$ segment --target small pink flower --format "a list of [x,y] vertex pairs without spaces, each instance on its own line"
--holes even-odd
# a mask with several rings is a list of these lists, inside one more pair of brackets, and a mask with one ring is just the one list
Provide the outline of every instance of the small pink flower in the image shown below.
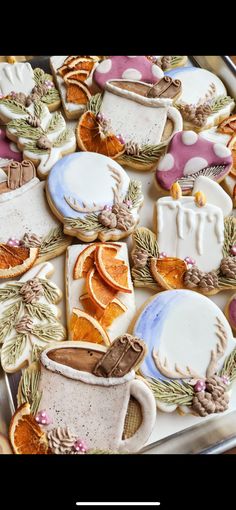
[[52,423],[52,421],[47,412],[45,411],[47,410],[43,410],[38,412],[35,418],[37,422],[38,423],[42,425],[48,425]]
[[99,122],[105,121],[106,119],[106,118],[103,113],[99,112],[96,117],[96,118],[98,121]]
[[112,210],[112,206],[110,205],[105,205],[103,209],[104,210],[111,211]]
[[125,200],[122,202],[126,205],[127,205],[128,208],[132,208],[132,206],[133,204],[131,200]]
[[54,88],[54,86],[53,82],[49,80],[45,80],[44,85],[46,85],[48,89],[50,89]]
[[117,138],[120,142],[120,143],[124,145],[125,143],[125,141],[122,135],[123,134],[119,134],[118,133]]
[[166,258],[167,257],[167,253],[166,252],[162,252],[159,254],[159,258]]
[[86,453],[88,449],[84,441],[79,439],[77,439],[74,444],[73,447],[75,451],[79,453],[84,454]]
[[191,266],[196,264],[196,261],[192,258],[188,256],[184,259],[188,266]]
[[230,381],[228,376],[227,375],[223,375],[221,378],[223,382],[225,385],[229,385]]
[[202,380],[198,380],[195,385],[194,388],[195,392],[200,392],[205,390],[206,386],[205,382]]
[[6,244],[12,247],[16,247],[20,246],[20,240],[16,239],[18,238],[12,237],[10,238],[9,238]]
[[236,244],[232,246],[230,252],[231,250],[231,254],[234,256],[236,256]]

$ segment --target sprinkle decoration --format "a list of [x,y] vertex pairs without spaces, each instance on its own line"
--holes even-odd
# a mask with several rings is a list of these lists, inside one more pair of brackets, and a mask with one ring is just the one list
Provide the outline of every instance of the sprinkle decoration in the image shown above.
[[225,385],[229,385],[230,384],[230,380],[228,376],[227,375],[223,375],[222,377],[221,375],[221,378],[223,382]]
[[6,244],[9,246],[14,247],[19,247],[21,245],[21,241],[18,239],[14,237],[10,237],[12,238],[9,238]]
[[126,205],[127,205],[127,206],[129,209],[132,208],[133,205],[132,200],[127,199],[122,202]]
[[49,89],[55,88],[54,87],[54,86],[53,82],[49,80],[45,80],[44,85]]
[[121,135],[123,134],[119,134],[118,133],[117,138],[120,142],[120,143],[124,145],[125,144],[125,140],[123,136]]
[[236,256],[236,244],[232,246],[230,251],[233,256]]
[[200,392],[205,390],[206,386],[205,382],[202,380],[198,380],[195,385],[194,388],[195,392]]
[[188,266],[192,266],[196,264],[196,261],[191,257],[188,256],[184,259]]
[[35,418],[38,424],[39,423],[41,425],[48,425],[52,423],[52,421],[47,412],[45,411],[47,410],[43,410],[38,412]]
[[162,251],[159,255],[159,258],[166,258],[167,257],[167,253],[163,251],[163,253]]
[[84,454],[86,453],[88,449],[84,441],[83,441],[79,439],[77,439],[74,444],[73,447],[74,450],[78,453]]

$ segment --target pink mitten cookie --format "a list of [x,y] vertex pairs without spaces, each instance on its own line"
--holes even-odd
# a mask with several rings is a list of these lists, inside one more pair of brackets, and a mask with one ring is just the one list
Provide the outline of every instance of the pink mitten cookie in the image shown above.
[[113,56],[102,61],[97,67],[94,72],[93,78],[96,84],[103,90],[107,81],[113,79],[119,79],[140,80],[144,82],[152,83],[154,84],[163,78],[164,74],[161,68],[157,65],[151,62],[144,56]]
[[193,131],[183,131],[175,134],[170,143],[167,152],[160,160],[157,167],[155,177],[155,182],[158,188],[165,192],[169,190],[174,182],[178,180],[184,194],[190,194],[193,187],[195,179],[200,176],[206,176],[211,178],[215,181],[219,182],[229,173],[232,163],[232,157],[230,149],[221,143],[214,143],[203,138]]

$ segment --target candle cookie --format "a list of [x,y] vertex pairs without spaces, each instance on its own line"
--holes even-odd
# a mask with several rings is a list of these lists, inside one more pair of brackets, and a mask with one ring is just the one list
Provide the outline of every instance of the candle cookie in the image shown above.
[[235,361],[236,345],[229,325],[221,310],[212,301],[197,293],[187,290],[170,290],[154,296],[147,300],[138,312],[130,329],[133,335],[141,337],[147,343],[148,353],[140,368],[142,374],[150,384],[156,399],[157,407],[163,412],[173,412],[178,408],[185,413],[190,412],[199,417],[205,417],[215,413],[220,413],[226,411],[229,405],[229,389],[235,378]]
[[69,340],[87,340],[92,341],[92,337],[97,342],[108,344],[116,337],[125,333],[135,312],[135,298],[131,279],[127,247],[125,243],[93,243],[89,245],[76,244],[68,248],[66,258],[66,303]]
[[184,131],[175,134],[169,145],[166,153],[159,161],[156,169],[154,182],[158,190],[163,194],[168,194],[173,183],[177,180],[181,187],[183,194],[191,194],[195,180],[200,176],[204,176],[209,177],[217,182],[221,182],[231,170],[233,161],[230,148],[226,147],[224,143],[212,141],[204,138],[193,131]]
[[[177,182],[172,185],[171,196],[161,198],[157,201],[154,211],[154,228],[158,235],[145,228],[138,228],[133,235],[134,245],[132,253],[133,262],[132,275],[135,286],[148,286],[157,290],[164,289],[175,289],[188,288],[204,294],[211,295],[227,289],[234,289],[236,284],[236,270],[234,249],[235,245],[236,222],[234,217],[230,215],[232,208],[232,202],[222,188],[206,177],[199,177],[195,182],[192,196],[186,197],[182,196],[181,188]],[[231,271],[231,277],[229,278],[229,267]]]
[[163,78],[158,84],[152,87],[141,81],[119,79],[107,81],[103,94],[96,94],[87,105],[87,109],[80,119],[76,130],[77,142],[81,150],[102,153],[115,159],[123,165],[140,170],[149,170],[154,166],[163,152],[165,147],[176,133],[182,130],[182,118],[180,113],[172,104],[172,99],[178,95],[181,89],[181,81]]
[[1,355],[1,363],[5,372],[12,373],[31,363],[33,360],[38,358],[39,352],[46,347],[48,342],[65,340],[66,336],[66,332],[58,319],[60,315],[59,311],[56,305],[62,299],[62,294],[59,288],[53,283],[48,280],[54,269],[52,264],[47,262],[33,268],[29,271],[18,281],[14,281],[0,285],[0,314],[1,318],[0,335],[0,340],[2,344]]
[[[60,96],[52,80],[52,76],[46,73],[41,68],[32,69],[30,62],[0,63],[0,97],[3,98],[10,99],[16,103],[28,106],[34,102],[39,100],[48,106],[50,111],[54,111],[58,109],[60,105]],[[5,116],[0,105],[0,118],[5,121]]]
[[198,132],[202,130],[208,129],[213,126],[217,125],[230,115],[234,108],[235,104],[234,99],[227,95],[226,89],[223,83],[218,76],[205,69],[194,67],[183,67],[167,71],[168,76],[181,80],[182,86],[182,93],[177,105],[183,117],[185,130],[192,129]]
[[47,181],[47,196],[49,204],[53,212],[64,224],[64,232],[69,235],[73,235],[82,241],[89,242],[98,239],[104,242],[110,240],[115,241],[128,236],[133,231],[139,220],[139,210],[143,201],[141,185],[138,181],[130,180],[127,174],[117,162],[101,154],[79,152],[63,158],[54,165]]

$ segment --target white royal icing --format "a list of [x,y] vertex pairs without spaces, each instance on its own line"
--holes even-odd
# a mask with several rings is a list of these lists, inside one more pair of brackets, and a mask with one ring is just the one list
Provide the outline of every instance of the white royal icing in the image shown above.
[[[75,279],[73,277],[73,271],[76,260],[80,253],[85,249],[87,245],[73,245],[67,249],[66,266],[66,296],[67,318],[68,326],[69,324],[73,308],[78,308],[83,309],[83,301],[78,300],[85,292],[85,278]],[[114,340],[118,336],[123,334],[126,332],[135,312],[135,299],[130,272],[127,245],[124,243],[117,243],[120,247],[118,252],[116,258],[124,260],[129,269],[128,274],[128,283],[133,292],[129,293],[119,292],[116,297],[127,307],[127,310],[114,320],[112,324],[107,329],[110,340]],[[71,332],[68,330],[69,336]]]
[[122,74],[122,78],[125,79],[141,80],[142,76],[141,72],[136,69],[132,68],[128,68],[130,69],[126,69]]
[[168,256],[184,259],[189,256],[196,260],[196,264],[202,271],[210,271],[219,267],[222,257],[222,251],[224,240],[224,230],[223,211],[218,207],[209,203],[202,207],[196,205],[194,197],[183,197],[178,200],[174,200],[170,197],[162,197],[157,202],[158,243],[160,251],[166,252]]
[[5,96],[9,94],[13,91],[17,93],[22,92],[26,94],[30,94],[32,90],[35,85],[33,69],[29,63],[22,63],[18,62],[14,64],[0,63],[0,93]]
[[218,183],[204,176],[199,176],[194,183],[192,194],[194,195],[196,192],[200,191],[204,193],[208,202],[218,207],[222,210],[224,217],[225,217],[231,214],[233,206],[231,198],[229,196]]
[[208,166],[208,163],[206,159],[201,157],[192,157],[194,158],[189,159],[187,163],[185,164],[184,169],[184,174],[185,176],[191,174],[192,174]]
[[174,165],[174,159],[173,155],[169,153],[170,154],[167,154],[159,161],[158,166],[158,170],[163,171],[167,171],[171,169]]
[[196,143],[198,139],[198,134],[193,131],[183,131],[182,136],[182,140],[183,144],[188,145],[192,145]]
[[231,152],[229,148],[225,146],[220,143],[215,143],[213,149],[214,151],[217,156],[221,158],[224,158],[231,155]]
[[102,73],[106,73],[109,72],[112,66],[112,62],[111,59],[106,59],[102,61],[99,66],[98,72]]
[[159,80],[163,78],[163,73],[162,69],[158,66],[154,64],[152,66],[152,71],[153,75],[157,77]]

